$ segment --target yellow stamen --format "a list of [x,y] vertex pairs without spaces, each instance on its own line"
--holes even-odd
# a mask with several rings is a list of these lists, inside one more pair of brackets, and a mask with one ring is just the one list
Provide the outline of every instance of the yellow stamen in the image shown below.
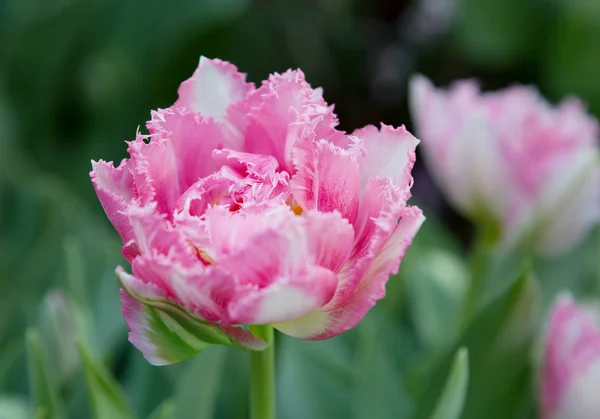
[[295,215],[300,216],[303,214],[303,210],[296,202],[291,208]]

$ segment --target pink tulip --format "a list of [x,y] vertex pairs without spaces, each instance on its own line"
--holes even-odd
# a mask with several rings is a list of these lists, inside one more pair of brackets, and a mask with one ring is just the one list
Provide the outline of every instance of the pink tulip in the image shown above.
[[402,257],[424,219],[420,208],[408,206],[417,140],[403,128],[369,126],[348,135],[336,129],[337,117],[323,99],[321,89],[311,89],[300,70],[272,75],[257,89],[230,63],[202,58],[193,76],[179,86],[179,99],[169,108],[155,111],[147,125],[150,135],[139,134],[129,145],[130,159],[123,160],[117,168],[103,161],[93,164],[92,181],[106,213],[123,240],[122,253],[132,266],[132,275],[120,267],[116,271],[123,287],[122,302],[124,316],[131,330],[130,341],[154,364],[165,364],[189,357],[208,343],[228,344],[262,350],[266,342],[254,336],[242,324],[272,324],[285,334],[304,339],[316,340],[330,338],[355,326],[384,293],[389,275],[397,272]]
[[476,83],[470,80],[456,82],[448,90],[436,89],[425,77],[417,76],[411,81],[411,106],[418,133],[423,142],[427,163],[441,188],[455,207],[475,221],[493,222],[500,224],[505,244],[523,244],[542,254],[555,254],[565,251],[581,239],[600,218],[600,166],[598,156],[598,123],[585,110],[579,100],[569,99],[554,109],[532,88],[519,86],[493,93],[481,93]]
[[550,313],[540,383],[541,419],[595,419],[600,418],[600,399],[597,392],[600,387],[600,326],[596,317],[577,306],[569,295],[562,295],[557,299]]

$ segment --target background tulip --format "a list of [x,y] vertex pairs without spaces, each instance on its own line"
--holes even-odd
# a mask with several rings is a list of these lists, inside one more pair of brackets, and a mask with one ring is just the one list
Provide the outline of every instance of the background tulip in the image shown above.
[[477,84],[472,80],[457,81],[447,90],[437,89],[425,77],[417,76],[411,82],[411,107],[418,134],[422,140],[427,162],[441,188],[455,207],[477,223],[498,223],[504,244],[519,244],[544,254],[554,254],[564,252],[581,240],[600,219],[600,163],[598,151],[598,122],[587,114],[581,102],[575,99],[566,100],[554,109],[531,87],[517,86],[493,93],[481,93]]
[[541,419],[591,419],[600,417],[600,402],[597,396],[597,390],[600,383],[600,328],[597,317],[576,304],[570,295],[562,294],[555,302],[549,314],[540,381]]

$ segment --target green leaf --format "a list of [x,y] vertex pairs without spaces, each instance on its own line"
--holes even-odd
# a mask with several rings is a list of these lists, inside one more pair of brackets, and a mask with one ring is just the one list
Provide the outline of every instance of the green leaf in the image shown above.
[[148,419],[170,419],[179,418],[175,414],[176,410],[176,406],[174,401],[169,399],[164,402],[156,408],[156,410],[152,412]]
[[59,419],[65,417],[63,404],[58,394],[58,388],[53,377],[49,373],[47,361],[45,358],[45,351],[41,344],[41,340],[37,331],[31,329],[26,332],[26,341],[29,375],[30,388],[33,396],[33,402],[36,418]]
[[131,411],[125,398],[124,394],[118,384],[105,367],[93,359],[83,343],[79,342],[77,344],[84,367],[94,412],[94,417],[98,419],[126,419],[133,418]]
[[396,359],[395,355],[402,350],[402,345],[407,345],[405,340],[400,345],[388,335],[398,333],[389,322],[380,312],[374,310],[366,316],[356,328],[357,335],[356,350],[352,361],[353,385],[349,400],[352,404],[355,418],[385,418],[411,417],[413,406],[406,389],[400,363]]
[[461,308],[465,300],[469,275],[466,265],[460,258],[451,252],[434,246],[416,253],[412,253],[413,257],[405,262],[402,268],[406,268],[405,275],[409,300],[408,308],[420,339],[428,348],[440,348],[455,341],[460,331]]
[[28,419],[32,417],[28,404],[26,399],[20,396],[7,394],[0,394],[0,419]]
[[186,361],[185,369],[177,382],[175,397],[176,404],[175,417],[179,419],[209,419],[214,417],[215,404],[221,381],[224,364],[227,348],[220,346],[211,346],[205,350],[198,356]]
[[463,409],[467,394],[469,369],[468,362],[468,350],[462,347],[457,353],[454,360],[450,374],[446,382],[442,395],[432,416],[432,419],[458,419]]
[[353,417],[353,407],[349,397],[352,388],[353,376],[352,360],[347,343],[350,333],[346,333],[342,336],[318,342],[312,342],[295,339],[279,334],[277,340],[280,349],[276,372],[277,376],[277,409],[278,417],[289,419],[304,419],[349,418]]
[[539,320],[540,294],[538,287],[528,268],[499,296],[486,307],[467,329],[455,347],[430,368],[419,373],[428,378],[418,394],[418,418],[430,417],[435,402],[442,392],[441,386],[447,374],[455,352],[461,347],[468,348],[470,361],[469,383],[470,389],[462,415],[463,419],[479,419],[483,417],[487,419],[501,419],[518,417],[528,406],[532,390],[530,356],[537,324]]
[[590,108],[591,113],[598,115],[600,111],[600,58],[597,53],[597,36],[600,23],[600,3],[596,0],[581,0],[577,1],[557,0],[560,8],[557,12],[555,22],[551,30],[546,33],[548,37],[548,44],[552,46],[541,51],[540,64],[540,75],[542,87],[547,89],[553,96],[557,100],[566,96],[575,95],[583,100]]

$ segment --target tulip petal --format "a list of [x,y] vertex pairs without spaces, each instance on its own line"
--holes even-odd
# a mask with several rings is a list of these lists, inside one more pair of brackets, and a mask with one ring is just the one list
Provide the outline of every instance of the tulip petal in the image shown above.
[[232,64],[216,59],[209,59],[203,56],[199,59],[199,64],[192,77],[181,84],[178,91],[179,98],[175,105],[176,107],[185,106],[193,112],[201,114],[204,118],[211,118],[217,122],[225,121],[229,107],[242,99],[254,89],[254,84],[246,82],[246,75],[238,72],[237,68]]
[[314,131],[317,138],[327,138],[335,134],[334,128],[337,124],[337,119],[333,113],[333,109],[327,106],[320,92],[313,90],[305,80],[304,74],[299,70],[294,71],[290,70],[282,74],[275,74],[270,76],[257,91],[250,95],[245,104],[249,120],[245,138],[245,151],[257,154],[274,156],[282,169],[292,173],[291,151],[300,131],[306,126],[309,130]]
[[572,165],[581,169],[577,171],[565,171],[558,173],[549,180],[541,195],[540,202],[537,206],[536,216],[538,224],[542,220],[541,232],[537,235],[535,244],[537,252],[547,255],[554,255],[565,251],[581,240],[590,229],[600,221],[600,159],[598,155],[585,150],[578,157],[578,161]]
[[317,210],[323,212],[339,211],[343,217],[353,222],[355,220],[358,208],[359,188],[359,169],[358,156],[356,152],[343,149],[329,142],[322,140],[315,142],[308,139],[304,139],[297,142],[293,154],[296,173],[292,178],[290,185],[295,199],[303,210]]
[[378,300],[385,296],[385,287],[390,275],[397,273],[401,259],[424,220],[422,213],[417,207],[409,207],[393,232],[390,238],[374,259],[354,293],[346,303],[327,312],[326,307],[290,322],[275,324],[274,326],[283,333],[299,338],[310,340],[323,340],[340,334],[355,326]]
[[100,159],[99,163],[92,161],[92,171],[90,174],[94,188],[107,216],[125,243],[129,242],[133,236],[132,228],[130,224],[127,216],[123,213],[130,202],[134,199],[135,189],[133,178],[130,172],[130,161],[124,159],[116,169],[111,162],[110,164]]
[[569,294],[562,294],[556,300],[549,316],[544,358],[541,374],[541,418],[546,419],[556,418],[560,419],[575,418],[592,419],[598,417],[600,409],[596,395],[596,390],[600,381],[600,328],[594,318],[581,308],[577,306]]
[[324,305],[332,297],[337,281],[334,273],[327,269],[317,266],[308,266],[303,274],[298,274],[288,281],[279,281],[260,290],[246,290],[240,299],[231,303],[229,307],[229,314],[235,323],[266,324],[286,321],[300,317]]
[[229,144],[219,125],[210,120],[204,120],[196,115],[173,108],[154,112],[152,120],[148,124],[151,135],[147,137],[140,135],[129,146],[136,184],[143,204],[153,201],[157,202],[159,211],[169,215],[173,213],[178,197],[198,180],[218,170],[219,166],[212,158],[212,151]]
[[309,211],[304,215],[307,238],[309,249],[309,256],[311,263],[321,266],[330,270],[335,273],[339,272],[347,261],[352,250],[354,239],[354,233],[353,228],[349,222],[338,212],[323,213],[314,211]]
[[360,161],[360,179],[361,191],[364,192],[369,178],[375,177],[379,178],[390,177],[400,184],[412,184],[411,171],[417,158],[415,150],[420,141],[408,132],[404,126],[397,128],[382,124],[380,130],[371,125],[355,131],[352,135],[362,140],[364,148],[364,154]]
[[238,292],[229,305],[229,313],[233,323],[244,323],[259,324],[287,321],[306,314],[324,305],[332,298],[338,283],[335,273],[327,267],[337,268],[343,264],[350,251],[352,232],[350,225],[337,214],[311,214],[306,217],[295,217],[290,210],[286,210],[290,217],[260,231],[259,229],[238,241],[246,244],[241,247],[221,247],[229,256],[221,259],[220,266],[238,278]]

